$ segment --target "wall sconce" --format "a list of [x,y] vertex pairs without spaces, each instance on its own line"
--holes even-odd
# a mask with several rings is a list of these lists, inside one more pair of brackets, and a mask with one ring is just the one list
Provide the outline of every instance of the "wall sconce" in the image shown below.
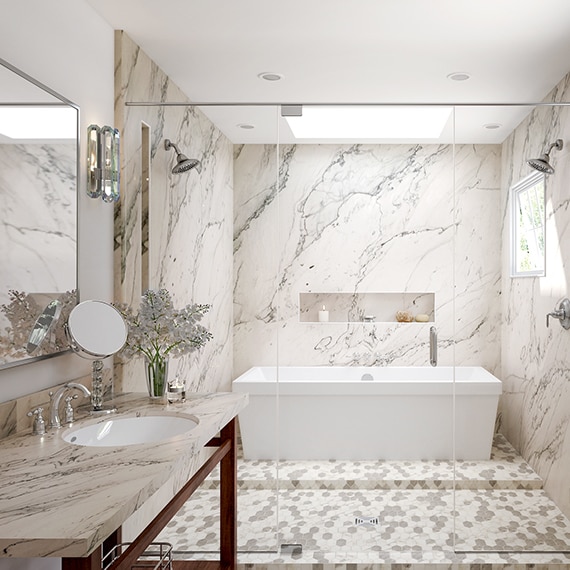
[[104,202],[117,202],[120,196],[119,185],[119,131],[109,126],[100,127],[96,125],[89,125],[87,133],[87,193],[92,199],[101,197]]

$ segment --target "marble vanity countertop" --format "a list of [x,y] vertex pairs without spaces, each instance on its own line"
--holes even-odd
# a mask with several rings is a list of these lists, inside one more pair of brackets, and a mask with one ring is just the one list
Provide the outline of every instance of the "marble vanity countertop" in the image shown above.
[[[247,395],[228,393],[190,395],[186,402],[173,405],[152,404],[144,394],[126,394],[113,400],[119,414],[135,415],[172,414],[189,415],[199,420],[198,425],[188,433],[157,443],[115,447],[84,447],[66,443],[61,436],[65,429],[54,430],[42,437],[25,432],[0,440],[0,557],[79,557],[88,555],[163,485],[172,481],[172,497],[196,471],[196,460],[204,445],[247,405]],[[111,416],[79,420],[74,426],[108,420]]]

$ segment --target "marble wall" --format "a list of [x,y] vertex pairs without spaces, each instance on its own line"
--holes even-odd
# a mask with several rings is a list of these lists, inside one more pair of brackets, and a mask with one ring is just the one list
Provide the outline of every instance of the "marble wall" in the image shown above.
[[[395,311],[425,312],[417,307],[394,303],[391,322],[361,323],[300,323],[299,294],[305,292],[379,293],[384,292],[434,293],[435,297],[435,321],[439,334],[439,364],[477,364],[497,372],[500,354],[500,145],[456,146],[455,194],[452,146],[444,145],[328,145],[280,146],[278,180],[274,145],[244,145],[235,150],[234,309],[234,376],[255,365],[261,365],[429,365],[429,327],[435,323],[395,323]],[[457,282],[457,294],[454,298],[453,282]]]
[[77,215],[76,184],[76,144],[72,142],[56,144],[0,144],[0,190],[2,211],[11,217],[3,216],[0,222],[0,257],[2,265],[11,269],[9,273],[2,272],[0,279],[0,303],[8,302],[7,289],[12,288],[28,291],[65,291],[76,287],[76,219]]
[[[55,144],[0,144],[0,210],[4,213],[0,222],[0,266],[7,270],[0,272],[0,365],[28,358],[26,343],[36,319],[48,302],[62,294],[76,289],[77,201],[76,142],[62,142]],[[67,342],[57,343],[58,347],[45,342],[38,354],[45,354],[67,348]],[[19,303],[8,293],[12,289],[29,295],[24,303]]]
[[[570,494],[568,484],[568,474],[570,468],[570,331],[565,330],[555,321],[546,328],[546,314],[554,309],[562,298],[570,296],[570,192],[570,107],[537,107],[503,144],[501,213],[503,218],[502,306],[503,320],[501,339],[502,380],[504,385],[502,431],[543,479],[547,491],[566,515],[570,516]],[[546,275],[542,277],[510,278],[508,200],[508,188],[531,172],[525,162],[526,158],[539,156],[547,145],[558,138],[564,139],[565,147],[562,151],[552,151],[551,158],[556,172],[546,178]],[[570,74],[562,80],[545,101],[555,102],[570,101]]]
[[[457,145],[454,156],[450,145],[281,145],[256,145],[232,145],[199,110],[188,107],[124,107],[125,101],[179,101],[187,99],[126,35],[117,33],[117,125],[123,133],[123,198],[116,216],[116,300],[134,303],[141,291],[141,124],[151,127],[150,285],[170,288],[178,304],[194,301],[213,304],[207,323],[215,338],[199,355],[173,362],[176,372],[187,376],[193,389],[229,389],[231,379],[254,364],[427,365],[429,358],[429,328],[432,323],[398,323],[383,316],[383,322],[301,322],[299,293],[433,293],[433,317],[439,332],[440,364],[482,365],[504,380],[500,429],[545,480],[548,493],[570,515],[570,496],[564,478],[570,467],[570,398],[568,358],[570,334],[555,323],[547,330],[544,317],[568,291],[570,258],[567,180],[570,174],[570,121],[568,108],[537,108],[503,145]],[[509,270],[508,187],[529,172],[523,158],[537,155],[557,137],[567,141],[564,151],[552,153],[557,172],[547,180],[547,277],[510,279]],[[176,141],[187,154],[201,159],[205,170],[176,177],[168,173],[175,155],[164,151],[164,138]],[[119,389],[145,389],[140,362],[127,365]],[[570,81],[567,77],[552,94],[552,100],[570,100]],[[419,312],[419,307],[398,305],[392,309]]]
[[[150,203],[148,256],[149,287],[153,289],[165,287],[172,293],[175,306],[182,306],[193,302],[212,305],[202,322],[213,334],[213,339],[199,352],[171,360],[169,374],[183,377],[190,391],[230,390],[232,353],[232,227],[233,145],[197,108],[152,106],[148,107],[125,106],[126,102],[142,101],[183,102],[189,100],[127,35],[119,31],[116,35],[116,125],[122,133],[122,198],[116,211],[115,250],[115,300],[136,306],[143,290],[142,267],[142,131],[148,127],[150,136]],[[141,391],[146,390],[142,361],[139,357],[117,370],[116,390]],[[203,168],[174,176],[170,171],[175,161],[175,153],[163,147],[166,138],[179,145],[182,152],[201,161]]]

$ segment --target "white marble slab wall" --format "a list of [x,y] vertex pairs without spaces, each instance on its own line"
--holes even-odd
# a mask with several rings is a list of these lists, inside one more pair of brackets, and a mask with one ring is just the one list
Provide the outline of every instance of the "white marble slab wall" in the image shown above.
[[[48,293],[51,300],[61,293],[76,289],[76,219],[77,215],[76,198],[76,146],[74,142],[62,142],[55,144],[0,144],[0,208],[3,213],[0,223],[0,304],[10,305],[9,289],[38,296]],[[20,343],[19,332],[15,331],[4,311],[0,311],[0,364],[27,357],[25,346]],[[37,314],[33,314],[30,328],[25,321],[26,330],[22,332],[26,339]],[[7,327],[11,329],[10,334],[6,334]]]
[[[150,128],[151,138],[149,285],[154,289],[165,287],[172,293],[175,306],[182,306],[193,302],[212,305],[202,322],[213,334],[213,340],[197,353],[171,360],[169,374],[184,377],[190,391],[230,390],[232,358],[232,303],[233,145],[198,109],[190,107],[136,107],[123,105],[128,101],[162,101],[181,102],[189,100],[125,33],[116,32],[116,117],[121,134],[122,170],[122,195],[116,216],[116,245],[115,288],[117,301],[137,304],[142,292],[141,277],[141,132],[143,123]],[[118,370],[117,390],[146,390],[141,358],[135,359]],[[167,138],[178,145],[185,155],[201,160],[203,170],[174,175],[170,172],[176,156],[173,150],[165,151],[164,142]]]
[[3,211],[10,214],[9,224],[4,214],[0,223],[0,248],[2,263],[10,271],[3,271],[0,277],[0,303],[8,302],[7,289],[12,288],[29,292],[58,291],[63,292],[76,287],[76,144],[72,142],[53,144],[0,144],[0,192]]
[[[435,322],[439,332],[439,363],[478,364],[496,372],[499,363],[500,311],[500,146],[457,146],[456,151],[456,193],[454,189],[452,146],[442,145],[301,145],[280,147],[278,184],[274,145],[248,145],[235,148],[234,310],[234,376],[255,365],[427,365],[429,361],[429,327],[435,323],[315,323],[299,322],[299,293],[434,292],[435,296]],[[454,302],[453,281],[457,281],[457,295]],[[394,311],[414,307],[394,306]]]
[[[568,490],[568,475],[570,468],[570,331],[565,330],[555,321],[547,329],[546,316],[562,298],[570,296],[570,212],[569,208],[570,166],[570,107],[537,107],[503,144],[502,210],[503,222],[502,306],[504,316],[502,330],[502,377],[504,385],[502,431],[544,480],[546,490],[566,515],[570,517],[570,494]],[[552,151],[551,158],[556,172],[546,178],[546,275],[542,277],[510,278],[508,199],[508,187],[532,172],[525,162],[527,158],[540,156],[546,146],[561,137],[566,145],[562,151]],[[545,101],[570,102],[570,74],[562,80]]]

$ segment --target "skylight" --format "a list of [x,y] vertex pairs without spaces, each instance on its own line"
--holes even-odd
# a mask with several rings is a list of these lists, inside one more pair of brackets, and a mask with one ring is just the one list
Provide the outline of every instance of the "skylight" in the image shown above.
[[303,106],[302,116],[285,117],[295,137],[299,139],[372,139],[439,139],[452,113],[451,107],[435,106]]
[[77,135],[77,112],[74,108],[68,107],[42,106],[0,106],[0,134],[13,139],[75,139]]

